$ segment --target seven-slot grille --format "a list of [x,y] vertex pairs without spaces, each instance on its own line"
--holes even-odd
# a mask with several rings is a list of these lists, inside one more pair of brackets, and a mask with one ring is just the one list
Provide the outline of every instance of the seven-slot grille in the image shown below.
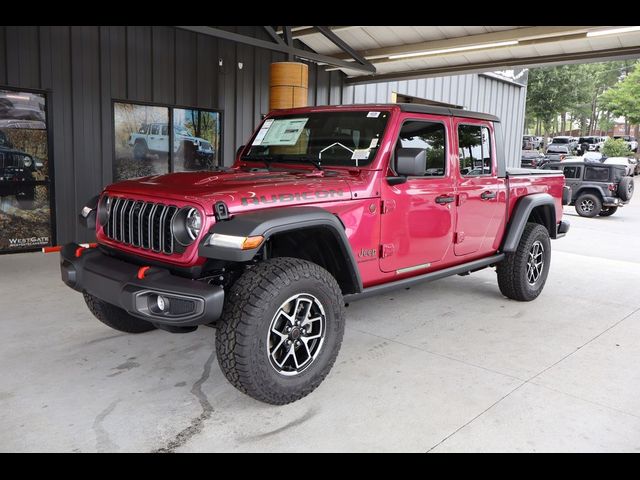
[[172,232],[171,225],[173,218],[179,210],[176,206],[117,197],[112,197],[112,204],[108,221],[104,227],[105,234],[111,239],[126,244],[160,253],[170,254],[174,253],[175,243]]

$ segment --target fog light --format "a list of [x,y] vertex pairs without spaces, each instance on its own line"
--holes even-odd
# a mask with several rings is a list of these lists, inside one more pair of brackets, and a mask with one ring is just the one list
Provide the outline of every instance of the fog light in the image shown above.
[[169,308],[169,302],[168,298],[161,296],[157,296],[157,307],[159,311],[163,312],[167,309]]

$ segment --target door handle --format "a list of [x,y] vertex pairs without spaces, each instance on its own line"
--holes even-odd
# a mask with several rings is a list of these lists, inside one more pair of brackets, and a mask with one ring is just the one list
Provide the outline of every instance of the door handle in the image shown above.
[[480,196],[482,200],[485,200],[492,199],[496,198],[496,192],[489,191],[485,191]]
[[455,198],[454,196],[450,196],[442,195],[443,196],[436,197],[435,202],[439,204],[448,204],[454,202]]

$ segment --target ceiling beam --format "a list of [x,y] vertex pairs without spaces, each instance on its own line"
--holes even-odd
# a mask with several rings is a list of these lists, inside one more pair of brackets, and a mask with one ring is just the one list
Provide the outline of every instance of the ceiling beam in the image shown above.
[[[292,27],[293,38],[296,39],[302,38],[311,35],[319,33],[314,26],[303,26],[301,27]],[[355,28],[359,26],[331,26],[327,28],[330,28],[333,32],[342,31]],[[277,34],[282,34],[284,30],[281,29],[277,30]]]
[[[519,40],[530,40],[539,39],[545,42],[551,42],[556,41],[558,36],[586,33],[593,26],[535,26],[488,33],[415,43],[370,49],[359,51],[359,54],[374,63],[380,63],[388,60],[389,56],[402,54],[462,47],[473,45],[489,44],[500,42]],[[335,54],[336,58],[349,61],[349,54]],[[418,56],[410,58],[422,58]]]
[[350,55],[355,61],[361,65],[365,65],[372,68],[375,73],[375,67],[367,60],[363,57],[357,52],[349,45],[337,35],[327,26],[316,26],[315,28],[327,38],[342,50],[346,53]]
[[349,77],[345,79],[345,84],[352,84],[371,83],[394,80],[404,80],[451,75],[488,72],[511,67],[523,67],[527,68],[568,64],[597,62],[605,60],[613,60],[636,59],[640,56],[640,46],[620,48],[542,56],[527,57],[512,59],[446,66],[399,72],[392,72],[384,74]]
[[363,71],[369,73],[375,72],[374,66],[361,65],[356,62],[349,63],[331,56],[323,55],[293,47],[289,45],[284,46],[274,42],[263,40],[248,36],[208,26],[176,26],[178,28],[203,34],[236,42],[250,45],[256,47],[277,51],[316,62],[340,67]]

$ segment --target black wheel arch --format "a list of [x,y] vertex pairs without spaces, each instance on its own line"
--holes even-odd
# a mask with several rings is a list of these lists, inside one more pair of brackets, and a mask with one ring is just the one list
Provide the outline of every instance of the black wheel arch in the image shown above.
[[[298,258],[314,262],[329,271],[336,279],[344,294],[360,293],[363,287],[357,264],[347,237],[344,226],[337,216],[319,207],[284,207],[234,215],[229,220],[216,222],[200,244],[198,251],[200,256],[209,258],[235,262],[250,262],[260,253],[266,254],[266,258],[281,256]],[[213,233],[247,237],[261,235],[266,239],[260,247],[249,250],[242,250],[209,245],[209,239]]]
[[556,212],[554,199],[550,194],[544,193],[538,193],[525,196],[519,200],[508,223],[505,235],[501,249],[502,252],[515,252],[517,248],[527,223],[531,222],[541,224],[548,230],[550,238],[557,238],[556,221]]

